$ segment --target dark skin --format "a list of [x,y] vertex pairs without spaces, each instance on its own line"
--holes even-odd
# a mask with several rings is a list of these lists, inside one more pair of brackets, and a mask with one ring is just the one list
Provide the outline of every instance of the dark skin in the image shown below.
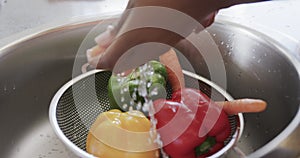
[[[101,50],[95,50],[93,54],[88,55],[89,63],[94,67],[98,68],[113,69],[118,60],[126,51],[135,46],[143,43],[152,42],[164,43],[172,47],[183,47],[178,45],[179,41],[186,39],[178,34],[162,29],[156,28],[143,28],[137,29],[124,33],[120,36],[116,36],[116,34],[137,22],[137,17],[144,15],[140,13],[136,17],[135,12],[130,12],[130,8],[134,8],[152,6],[164,7],[171,8],[186,14],[194,19],[199,22],[202,26],[195,28],[198,32],[211,25],[218,10],[239,4],[255,2],[261,1],[263,0],[130,0],[127,7],[127,11],[121,17],[121,19],[118,24],[111,32],[109,36],[104,36],[99,39],[100,41],[110,38],[109,42],[105,42],[104,44],[98,44]],[[192,32],[191,28],[190,30],[184,30],[187,32]],[[183,51],[183,54],[190,56],[190,54],[186,54]]]

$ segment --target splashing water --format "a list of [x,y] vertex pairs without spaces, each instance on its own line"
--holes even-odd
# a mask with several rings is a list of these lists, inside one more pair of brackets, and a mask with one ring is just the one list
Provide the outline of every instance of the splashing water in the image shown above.
[[[149,141],[153,141],[153,143],[157,144],[161,151],[161,156],[164,158],[169,158],[167,154],[163,151],[163,143],[160,136],[156,131],[157,120],[154,116],[155,110],[154,112],[153,102],[150,98],[154,95],[158,94],[158,87],[150,88],[153,84],[147,80],[155,73],[153,68],[151,64],[147,63],[141,66],[140,66],[137,72],[135,72],[139,74],[133,74],[135,75],[139,75],[139,79],[134,81],[138,86],[138,88],[134,88],[131,97],[129,105],[126,102],[124,98],[125,96],[121,96],[122,108],[124,109],[128,109],[128,111],[134,110],[138,110],[145,113],[149,115],[151,126],[149,133],[151,138],[150,137]],[[126,82],[126,77],[124,77],[124,74],[118,74],[117,77],[118,84],[122,85],[122,84]],[[125,95],[125,92],[129,92],[129,88],[125,86],[126,87],[122,88],[120,93],[121,95]],[[137,102],[138,97],[136,96],[138,95],[144,99],[144,104],[139,101]]]
[[[154,70],[152,66],[149,64],[145,64],[139,69],[140,77],[140,82],[138,90],[138,94],[144,98],[145,102],[142,109],[143,111],[149,114],[151,125],[150,133],[155,133],[156,131],[157,120],[156,119],[154,116],[155,110],[154,112],[153,101],[150,99],[151,95],[155,95],[157,92],[157,88],[153,88],[149,93],[147,90],[148,87],[149,89],[152,85],[152,83],[147,81],[147,78],[154,74]],[[155,135],[151,135],[153,136],[151,137],[156,136],[156,138],[154,138],[154,143],[156,143],[161,150],[162,157],[164,158],[168,158],[167,154],[163,151],[162,146],[163,148],[163,142],[162,142],[159,134],[158,133]]]

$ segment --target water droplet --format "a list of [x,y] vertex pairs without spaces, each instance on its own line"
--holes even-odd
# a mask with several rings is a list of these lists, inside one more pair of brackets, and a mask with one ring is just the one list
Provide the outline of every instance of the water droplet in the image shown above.
[[146,86],[142,84],[142,85],[139,86],[138,91],[140,95],[141,96],[146,97],[147,95],[147,91]]
[[129,90],[128,86],[125,86],[123,89],[124,92],[128,92]]
[[250,135],[250,133],[246,133],[248,134],[245,134],[245,138],[248,138]]
[[139,102],[136,107],[137,110],[141,110],[142,106],[141,102]]
[[121,97],[121,102],[124,102],[125,100],[124,96]]
[[174,112],[176,112],[176,108],[174,107],[171,108],[172,112],[176,113]]
[[152,89],[150,93],[150,96],[153,96],[158,95],[158,88],[156,87]]
[[257,62],[260,63],[261,61],[261,59],[258,59]]
[[128,107],[128,105],[127,104],[123,104],[122,107],[123,109],[127,109]]
[[150,121],[155,125],[157,124],[157,118],[156,120],[155,118]]
[[129,106],[129,111],[133,111],[133,106]]
[[125,72],[123,72],[119,75],[121,76],[125,76]]
[[117,82],[120,83],[121,82],[121,78],[117,78]]
[[131,99],[129,104],[131,105],[129,106],[133,106],[134,105],[134,101],[135,100]]
[[132,98],[133,100],[137,100],[137,95],[135,91],[133,94],[132,92]]
[[144,104],[143,108],[142,106],[142,110],[145,112],[148,112],[149,110],[149,106],[147,104]]

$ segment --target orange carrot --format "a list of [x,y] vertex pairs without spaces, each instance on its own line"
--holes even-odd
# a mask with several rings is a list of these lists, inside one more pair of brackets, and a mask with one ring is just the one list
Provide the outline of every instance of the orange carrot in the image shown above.
[[241,113],[258,112],[264,111],[266,109],[266,105],[267,105],[265,101],[258,99],[239,99],[237,100],[221,102],[216,102],[216,104],[224,108],[222,109],[228,114],[234,115],[235,114]]
[[[185,87],[184,75],[183,75],[181,67],[175,51],[172,48],[171,50],[160,56],[160,62],[166,66],[168,75],[168,80],[171,84],[173,91],[176,91]],[[232,115],[240,113],[260,112],[265,110],[267,105],[265,101],[257,99],[239,99],[237,100],[221,102],[216,102],[217,105],[222,106],[224,111],[228,114],[232,114]]]
[[184,75],[183,74],[182,69],[179,62],[178,58],[175,51],[172,49],[170,49],[170,50],[159,57],[161,63],[165,65],[167,69],[168,76],[168,80],[170,83],[172,87],[173,92],[183,88],[185,87]]

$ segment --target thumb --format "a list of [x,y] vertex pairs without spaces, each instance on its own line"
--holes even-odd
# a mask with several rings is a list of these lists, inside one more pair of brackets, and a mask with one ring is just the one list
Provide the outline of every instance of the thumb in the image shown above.
[[112,70],[114,66],[118,59],[122,54],[120,53],[122,48],[122,42],[113,42],[101,55],[97,60],[96,68],[98,68]]

